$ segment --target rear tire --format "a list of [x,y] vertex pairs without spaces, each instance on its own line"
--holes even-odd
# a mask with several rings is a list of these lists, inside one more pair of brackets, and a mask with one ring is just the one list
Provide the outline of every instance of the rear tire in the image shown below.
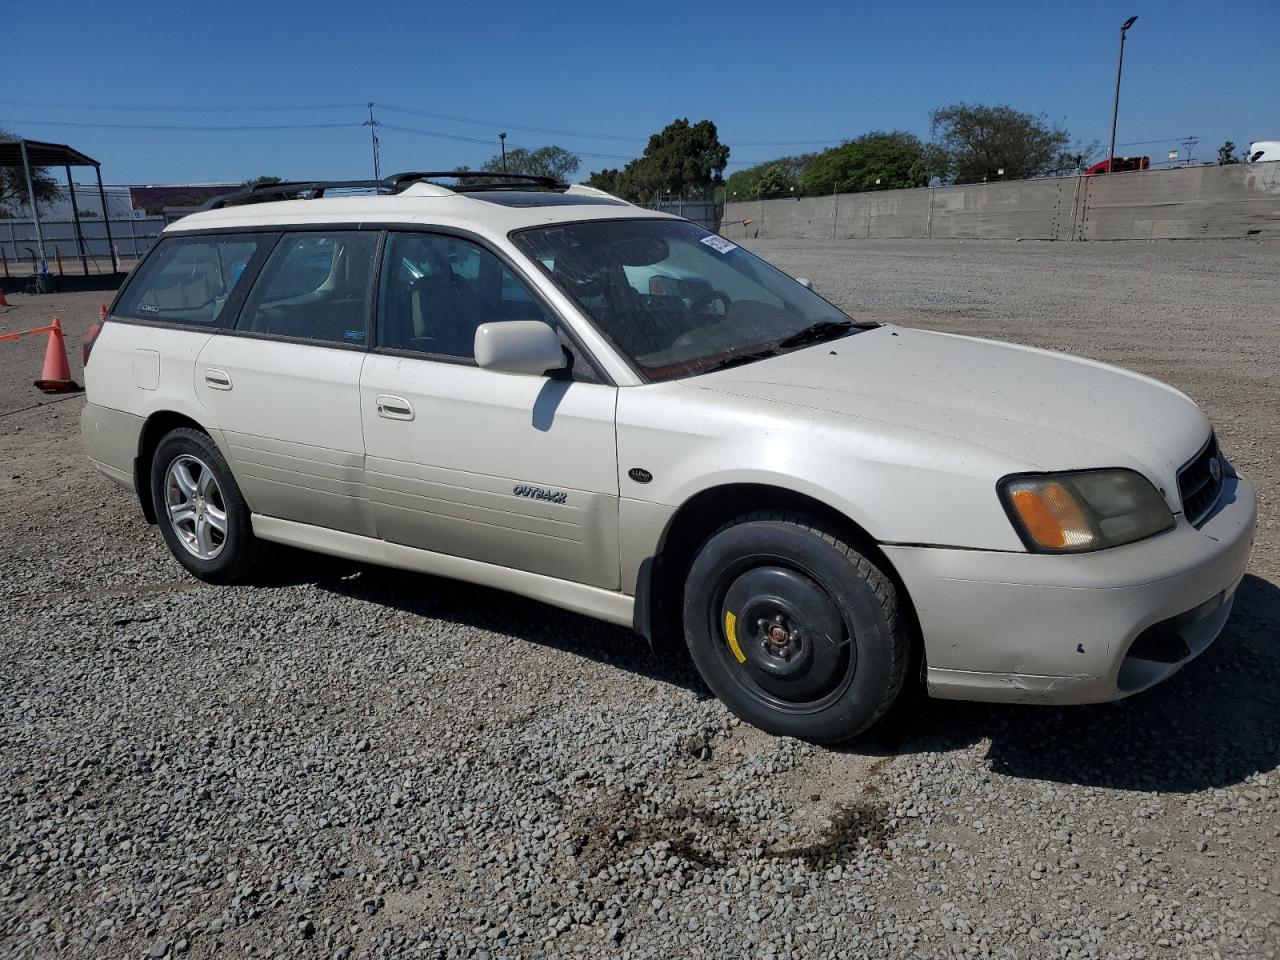
[[732,712],[766,732],[833,744],[860,734],[888,710],[902,688],[911,648],[909,632],[900,611],[896,586],[883,570],[836,532],[801,514],[756,513],[738,517],[715,532],[696,553],[685,586],[684,628],[691,655],[704,680]]
[[229,584],[247,580],[258,566],[264,546],[253,534],[249,509],[221,452],[207,434],[192,428],[177,428],[163,437],[153,453],[150,474],[152,498],[160,530],[173,556],[193,575],[210,583]]

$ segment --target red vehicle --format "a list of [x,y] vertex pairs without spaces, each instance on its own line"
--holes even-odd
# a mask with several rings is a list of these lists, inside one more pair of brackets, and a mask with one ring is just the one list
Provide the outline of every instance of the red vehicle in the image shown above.
[[1083,176],[1094,176],[1114,172],[1124,172],[1150,169],[1150,159],[1146,155],[1136,157],[1114,157],[1109,160],[1112,165],[1110,171],[1108,167],[1109,161],[1105,159],[1091,166],[1084,172]]

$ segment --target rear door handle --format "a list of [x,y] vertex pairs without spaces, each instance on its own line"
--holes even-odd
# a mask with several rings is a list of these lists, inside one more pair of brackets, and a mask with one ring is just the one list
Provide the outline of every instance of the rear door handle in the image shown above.
[[389,419],[408,421],[412,421],[415,416],[413,408],[409,401],[401,397],[392,395],[383,394],[376,396],[375,402],[379,416]]
[[207,368],[204,373],[205,383],[213,389],[224,390],[232,390],[232,382],[228,373],[223,370],[211,368]]

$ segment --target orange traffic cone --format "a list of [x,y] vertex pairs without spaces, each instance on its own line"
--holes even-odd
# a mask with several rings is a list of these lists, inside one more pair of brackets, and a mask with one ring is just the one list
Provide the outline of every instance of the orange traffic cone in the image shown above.
[[41,379],[34,382],[37,387],[47,393],[77,392],[82,389],[71,377],[66,351],[65,343],[59,319],[56,317],[52,320]]
[[102,304],[99,311],[99,322],[105,321],[108,315],[106,305]]

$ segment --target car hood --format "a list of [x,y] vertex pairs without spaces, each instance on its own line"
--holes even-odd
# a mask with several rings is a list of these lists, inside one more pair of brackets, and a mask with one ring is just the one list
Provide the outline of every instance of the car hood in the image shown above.
[[1028,470],[1057,470],[1115,466],[1137,469],[1172,494],[1177,472],[1208,438],[1210,427],[1192,399],[1153,379],[1094,361],[1038,349],[956,335],[884,326],[873,330],[690,380],[688,385],[718,392],[803,407],[942,437],[998,453]]

